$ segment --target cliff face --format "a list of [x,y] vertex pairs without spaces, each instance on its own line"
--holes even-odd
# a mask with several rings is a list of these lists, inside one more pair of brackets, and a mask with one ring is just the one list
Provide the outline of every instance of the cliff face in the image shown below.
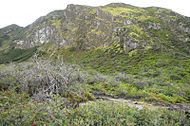
[[39,18],[32,24],[26,27],[19,32],[14,39],[15,44],[24,48],[28,48],[43,44],[44,43],[56,43],[57,47],[64,46],[73,46],[79,49],[91,49],[95,47],[102,46],[106,46],[118,42],[125,52],[128,52],[134,49],[139,48],[156,48],[164,45],[171,48],[183,49],[183,52],[190,53],[190,18],[180,15],[170,10],[166,9],[153,7],[145,8],[140,8],[129,5],[123,4],[119,4],[115,3],[104,6],[98,7],[93,7],[77,5],[68,5],[65,10],[59,10],[52,12],[45,16]]
[[112,38],[113,30],[112,23],[111,14],[100,9],[91,7],[75,5],[68,5],[68,7],[64,10],[51,12],[51,13],[44,17],[41,17],[32,24],[27,27],[25,31],[24,30],[23,38],[17,41],[17,45],[21,45],[24,47],[30,47],[32,46],[50,42],[55,43],[59,46],[63,45],[70,46],[75,46],[78,48],[90,49],[90,48],[99,46],[103,45],[107,45],[112,42]]

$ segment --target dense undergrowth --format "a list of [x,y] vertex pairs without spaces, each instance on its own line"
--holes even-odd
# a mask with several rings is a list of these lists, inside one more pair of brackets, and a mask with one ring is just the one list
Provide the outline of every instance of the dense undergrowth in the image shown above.
[[[177,126],[190,125],[189,113],[183,106],[190,106],[190,50],[189,18],[178,14],[167,9],[151,7],[147,8],[138,8],[130,5],[113,3],[102,7],[91,7],[76,5],[69,5],[66,10],[55,11],[39,19],[30,26],[23,29],[16,25],[9,26],[0,30],[0,124],[3,125],[53,125],[89,126],[106,125],[114,125],[118,126],[123,125],[146,125],[155,126],[166,125]],[[153,103],[161,103],[161,105],[171,105],[182,106],[174,109],[175,111],[164,109],[145,109],[139,110],[135,108],[131,108],[125,104],[115,103],[99,100],[95,101],[98,95],[142,101]],[[40,46],[26,49],[20,49],[34,45]],[[84,102],[88,104],[79,106]]]
[[[70,125],[188,125],[189,121],[188,116],[184,112],[164,110],[146,110],[148,109],[141,110],[130,108],[126,105],[122,104],[117,104],[104,101],[98,101],[94,103],[82,106],[78,106],[82,102],[86,102],[92,100],[96,100],[92,92],[101,92],[105,94],[110,94],[124,98],[137,99],[143,101],[174,103],[189,103],[190,99],[190,92],[189,69],[190,63],[188,58],[179,56],[175,54],[163,52],[159,50],[146,49],[146,51],[138,50],[134,50],[126,54],[118,46],[98,48],[90,51],[84,50],[78,50],[74,48],[62,48],[55,50],[51,44],[52,48],[45,44],[46,47],[41,46],[38,50],[39,55],[34,55],[28,62],[5,64],[7,65],[0,65],[0,85],[1,93],[0,97],[1,115],[1,124],[8,125],[12,124],[17,125],[44,125],[42,124],[57,125],[61,124]],[[106,109],[110,107],[113,109]]]
[[21,49],[17,48],[15,49],[11,49],[0,51],[0,64],[6,63],[15,62],[15,61],[20,62],[24,61],[28,59],[36,52],[37,48],[35,47],[27,49]]
[[85,105],[79,107],[75,109],[71,108],[65,108],[63,102],[63,98],[58,95],[50,94],[51,100],[45,102],[32,100],[27,93],[21,92],[17,93],[12,91],[2,91],[0,97],[0,111],[1,109],[0,123],[3,125],[45,125],[43,124],[50,125],[71,125],[75,126],[94,125],[100,125],[104,126],[111,125],[116,125],[120,126],[125,125],[150,125],[154,126],[161,125],[170,125],[177,126],[182,125],[187,126],[190,124],[189,119],[183,112],[174,111],[170,111],[165,109],[151,110],[147,109],[139,110],[136,108],[130,108],[125,104],[121,104],[111,102],[103,101],[99,101]]
[[[134,50],[128,53],[129,54],[124,53],[118,44],[111,47],[101,47],[93,50],[87,51],[77,50],[72,48],[68,48],[60,49],[54,52],[55,56],[51,56],[54,61],[58,60],[56,54],[59,54],[59,58],[70,64],[80,64],[81,68],[86,71],[90,71],[95,70],[103,74],[108,76],[110,78],[114,78],[122,83],[113,85],[115,84],[101,82],[94,82],[93,77],[88,80],[92,82],[90,86],[92,89],[101,91],[107,93],[115,94],[127,98],[133,98],[137,99],[146,100],[168,102],[176,103],[177,102],[190,102],[190,68],[190,59],[181,55],[177,52],[169,52],[168,50],[158,49],[156,50],[151,48],[146,50],[142,49]],[[45,57],[49,56],[46,53]]]

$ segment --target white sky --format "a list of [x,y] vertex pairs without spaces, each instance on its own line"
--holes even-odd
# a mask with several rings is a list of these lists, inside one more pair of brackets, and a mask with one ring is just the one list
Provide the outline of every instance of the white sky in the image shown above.
[[30,24],[35,21],[35,20],[41,16],[43,16],[54,10],[61,9],[65,9],[68,4],[77,4],[95,6],[105,5],[111,3],[120,2],[137,6],[143,7],[154,6],[166,8],[171,9],[174,11],[186,16],[190,17],[190,0],[0,0],[0,28],[4,27],[11,24],[16,24],[22,26],[26,26]]

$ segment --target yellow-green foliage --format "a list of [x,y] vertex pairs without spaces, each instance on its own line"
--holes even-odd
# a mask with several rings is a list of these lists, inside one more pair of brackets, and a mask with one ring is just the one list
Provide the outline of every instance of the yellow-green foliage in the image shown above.
[[143,22],[150,21],[158,23],[162,22],[160,20],[161,16],[159,16],[159,15],[155,17],[151,16],[147,16],[141,15],[143,16],[140,16],[137,18],[136,19]]
[[56,27],[56,29],[60,29],[61,24],[61,20],[51,20],[52,24],[52,25]]
[[144,33],[143,29],[137,25],[128,25],[130,26],[125,26],[122,28],[126,28],[132,31],[133,32],[137,33],[135,34],[143,35]]
[[114,23],[122,24],[124,22],[121,20],[118,19],[114,20]]
[[135,9],[134,7],[134,9],[119,7],[115,8],[109,7],[105,7],[107,8],[102,8],[102,10],[107,11],[111,13],[116,16],[117,15],[121,15],[123,13],[143,13],[144,11],[144,9]]
[[137,49],[131,51],[127,54],[131,57],[137,54]]
[[131,32],[128,34],[132,37],[139,37],[139,35],[138,34],[134,32]]
[[56,28],[58,34],[55,35],[59,36],[57,35],[59,34],[60,35],[64,34],[63,33],[61,29],[61,24],[62,26],[61,20],[55,19],[56,20],[51,20],[53,26],[55,26],[55,28]]
[[88,12],[91,16],[92,15],[96,13],[96,8],[89,8]]
[[132,39],[137,41],[137,43],[140,39],[144,39],[143,40],[148,38],[150,36],[147,34],[146,33],[143,29],[143,28],[136,24],[137,25],[130,25],[122,27],[123,28],[125,28],[129,30],[130,32],[129,31],[129,36],[133,38]]
[[149,51],[148,50],[152,49],[152,46],[147,46],[146,45],[145,50]]
[[[83,69],[89,70],[94,69],[100,72],[105,73],[122,72],[134,75],[138,75],[147,78],[147,82],[143,82],[146,81],[140,79],[136,82],[134,81],[130,83],[139,89],[143,89],[147,85],[151,84],[153,86],[148,86],[146,90],[143,90],[131,93],[130,97],[143,97],[142,92],[140,91],[147,91],[150,96],[150,98],[155,96],[155,100],[159,101],[174,102],[187,102],[190,97],[188,93],[189,86],[185,85],[190,82],[189,77],[190,77],[188,72],[190,64],[189,60],[175,59],[171,57],[172,55],[157,51],[158,52],[154,52],[152,45],[148,45],[142,50],[137,49],[130,51],[127,56],[123,51],[118,41],[111,46],[99,47],[94,49],[90,51],[72,51],[61,49],[61,52],[57,53],[63,55],[63,58],[71,63],[76,63],[86,67]],[[104,92],[113,92],[106,87],[106,89],[103,84],[99,83],[96,85],[94,85],[93,89],[98,89]],[[177,91],[183,93],[181,92],[185,92],[186,96],[179,96],[178,98],[173,94],[177,95]],[[177,76],[179,80],[172,80],[172,76]],[[167,97],[159,97],[158,92],[166,96]],[[169,86],[173,91],[167,91]],[[183,67],[178,66],[178,64],[183,64]],[[166,85],[163,88],[162,84]],[[171,82],[174,85],[170,85]],[[184,85],[187,88],[183,88]]]
[[88,33],[92,33],[98,35],[105,36],[105,32],[103,32],[99,30],[98,29],[97,27],[96,29],[92,29],[91,32]]

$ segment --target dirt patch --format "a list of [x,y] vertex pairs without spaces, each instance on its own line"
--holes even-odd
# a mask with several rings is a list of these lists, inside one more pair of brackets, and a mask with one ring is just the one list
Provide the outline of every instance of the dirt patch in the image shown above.
[[[190,113],[190,104],[188,103],[177,103],[173,104],[171,103],[155,102],[144,102],[143,100],[143,102],[138,99],[129,99],[123,98],[110,94],[103,93],[99,91],[92,91],[91,94],[92,92],[97,100],[99,99],[106,100],[107,100],[111,102],[118,103],[124,103],[129,105],[127,106],[134,107],[135,107],[139,109],[147,108],[148,109],[152,109],[167,108],[168,110],[172,110],[183,111],[189,115]],[[88,102],[87,103],[88,105]]]

